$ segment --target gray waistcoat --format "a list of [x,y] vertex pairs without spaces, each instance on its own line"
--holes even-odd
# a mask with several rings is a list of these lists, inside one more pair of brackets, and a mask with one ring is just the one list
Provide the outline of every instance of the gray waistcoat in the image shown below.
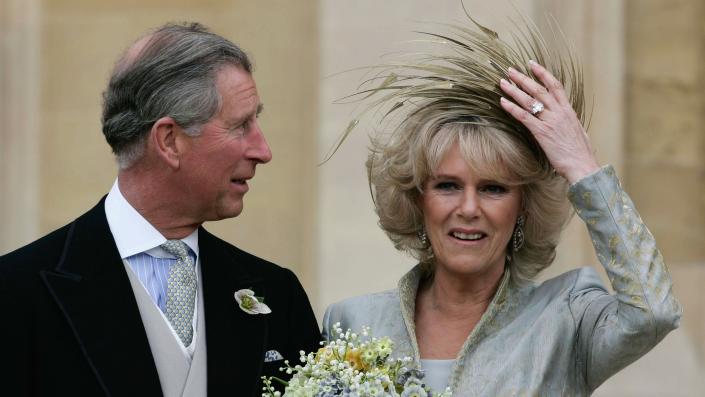
[[185,356],[175,334],[160,310],[156,305],[128,264],[124,264],[132,286],[154,359],[164,397],[201,397],[206,396],[207,387],[205,326],[202,288],[200,282],[198,287],[197,310],[197,337],[194,341],[196,344],[192,360]]

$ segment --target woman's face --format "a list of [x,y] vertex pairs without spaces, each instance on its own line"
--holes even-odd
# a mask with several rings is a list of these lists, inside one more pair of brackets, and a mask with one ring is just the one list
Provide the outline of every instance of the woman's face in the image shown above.
[[436,273],[445,272],[456,276],[489,277],[499,274],[503,271],[507,245],[512,235],[521,206],[521,192],[518,186],[508,186],[493,180],[484,179],[474,175],[463,157],[462,158],[457,142],[442,159],[435,174],[426,181],[420,203],[424,216],[425,228],[436,259]]

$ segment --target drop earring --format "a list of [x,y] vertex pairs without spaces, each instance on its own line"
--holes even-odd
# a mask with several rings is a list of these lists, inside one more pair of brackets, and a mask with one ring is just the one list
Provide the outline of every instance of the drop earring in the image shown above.
[[524,215],[520,215],[517,219],[516,225],[513,233],[512,238],[513,251],[516,252],[520,250],[523,246],[525,241],[525,237],[523,227],[525,223],[525,219]]
[[427,248],[429,245],[428,238],[426,232],[424,228],[421,228],[417,233],[417,237],[419,241],[424,248]]

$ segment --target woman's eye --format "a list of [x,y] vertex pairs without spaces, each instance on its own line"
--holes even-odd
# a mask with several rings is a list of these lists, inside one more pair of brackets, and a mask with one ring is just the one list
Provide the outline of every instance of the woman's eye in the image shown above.
[[504,186],[496,184],[489,184],[482,187],[481,190],[482,191],[492,194],[502,194],[507,192],[509,190]]
[[440,190],[455,190],[459,188],[458,184],[454,182],[447,181],[443,181],[435,184],[435,189]]

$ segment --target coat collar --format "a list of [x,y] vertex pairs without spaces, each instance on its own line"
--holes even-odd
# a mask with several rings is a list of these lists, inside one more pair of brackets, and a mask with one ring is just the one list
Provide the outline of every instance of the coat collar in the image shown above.
[[161,396],[161,388],[148,341],[130,283],[109,229],[105,216],[103,199],[91,210],[79,218],[70,226],[60,259],[54,271],[42,271],[40,275],[68,322],[84,355],[107,395],[132,395],[136,389],[145,395]]
[[[507,266],[492,300],[479,321],[462,346],[454,364],[449,381],[450,390],[457,390],[457,385],[462,375],[463,363],[466,357],[488,333],[492,332],[493,321],[500,312],[507,311],[513,304],[514,300],[508,299],[512,293],[511,269]],[[420,366],[420,355],[415,330],[415,323],[414,319],[416,299],[420,281],[423,275],[423,271],[420,265],[416,265],[399,280],[398,287],[402,315],[411,343],[416,364]]]

